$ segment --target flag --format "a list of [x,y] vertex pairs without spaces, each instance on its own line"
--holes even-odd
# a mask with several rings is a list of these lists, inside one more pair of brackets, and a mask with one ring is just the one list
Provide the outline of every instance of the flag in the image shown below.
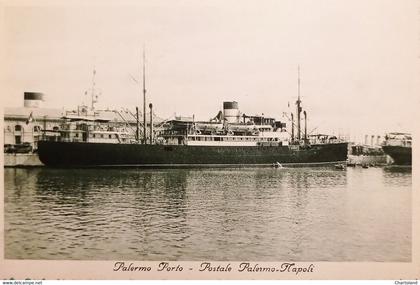
[[34,120],[33,117],[33,112],[31,112],[27,120],[26,119],[26,124],[28,124]]

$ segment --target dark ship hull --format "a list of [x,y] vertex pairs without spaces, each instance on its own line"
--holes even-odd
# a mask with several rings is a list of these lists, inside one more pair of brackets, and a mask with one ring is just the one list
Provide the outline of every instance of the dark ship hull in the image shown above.
[[399,165],[411,165],[412,163],[412,149],[411,147],[397,146],[383,146],[383,151],[387,154],[394,160],[394,164]]
[[278,162],[282,164],[301,165],[315,165],[319,164],[343,162],[347,160],[348,144],[344,143],[321,144],[300,146],[295,145],[289,146],[198,146],[176,145],[153,145],[131,144],[97,143],[69,142],[40,141],[38,147],[39,158],[45,165],[59,167],[88,167],[111,166],[149,166],[154,167],[158,166],[217,165],[266,165]]

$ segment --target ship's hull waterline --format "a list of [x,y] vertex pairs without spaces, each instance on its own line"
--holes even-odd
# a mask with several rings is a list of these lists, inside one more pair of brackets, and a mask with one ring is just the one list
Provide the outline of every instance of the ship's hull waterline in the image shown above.
[[40,141],[38,148],[39,159],[47,166],[64,167],[93,167],[116,166],[147,166],[152,167],[167,166],[171,167],[184,166],[215,166],[254,165],[270,165],[276,162],[286,165],[295,166],[301,165],[306,166],[342,162],[347,161],[348,143],[337,143],[300,146],[199,146],[177,145],[155,145],[98,143]]

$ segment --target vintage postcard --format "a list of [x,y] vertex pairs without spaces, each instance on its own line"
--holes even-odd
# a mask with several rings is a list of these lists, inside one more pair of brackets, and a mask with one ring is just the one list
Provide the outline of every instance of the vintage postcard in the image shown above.
[[4,1],[0,4],[2,136],[3,144],[2,165],[0,279],[16,279],[369,279],[414,280],[420,278],[419,247],[419,179],[417,154],[420,98],[419,77],[419,1],[308,1],[212,1],[51,1],[33,0],[29,1]]

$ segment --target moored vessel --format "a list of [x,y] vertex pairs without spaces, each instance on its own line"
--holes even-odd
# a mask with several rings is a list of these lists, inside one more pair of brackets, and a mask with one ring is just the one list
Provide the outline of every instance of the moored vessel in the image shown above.
[[[347,161],[348,143],[334,136],[322,135],[307,135],[306,131],[302,132],[298,124],[296,136],[291,136],[286,128],[286,124],[273,118],[262,116],[251,116],[240,114],[237,102],[224,102],[223,113],[216,119],[204,122],[188,118],[179,118],[165,122],[161,129],[153,131],[153,122],[149,123],[150,130],[148,134],[135,135],[140,131],[130,133],[128,129],[121,127],[111,127],[108,122],[100,119],[66,118],[58,136],[53,136],[54,140],[48,140],[40,141],[38,147],[39,158],[46,166],[73,167],[106,166],[142,166],[223,165],[271,165],[276,162],[285,165],[308,165],[335,164]],[[301,110],[300,100],[297,100],[298,110]],[[295,128],[292,122],[292,134]]]
[[[287,130],[286,123],[263,115],[248,115],[240,113],[237,101],[224,102],[222,110],[210,121],[197,121],[193,118],[176,118],[155,126],[153,122],[152,104],[150,104],[150,121],[146,121],[146,106],[145,69],[143,64],[143,123],[141,127],[137,112],[137,129],[131,132],[123,126],[110,126],[111,123],[97,118],[67,118],[54,141],[48,140],[40,141],[38,145],[39,158],[46,166],[71,167],[128,166],[170,166],[201,165],[270,165],[277,163],[284,165],[311,165],[344,163],[347,159],[348,143],[334,136],[307,134],[307,112],[302,110],[300,94],[300,76],[298,76],[298,98],[296,102],[296,117],[291,119],[291,133]],[[303,120],[305,128],[300,128]],[[300,118],[303,112],[304,119]]]
[[391,157],[396,165],[412,165],[412,137],[410,133],[391,132],[393,133],[388,133],[385,137],[384,143],[382,147],[383,151]]

